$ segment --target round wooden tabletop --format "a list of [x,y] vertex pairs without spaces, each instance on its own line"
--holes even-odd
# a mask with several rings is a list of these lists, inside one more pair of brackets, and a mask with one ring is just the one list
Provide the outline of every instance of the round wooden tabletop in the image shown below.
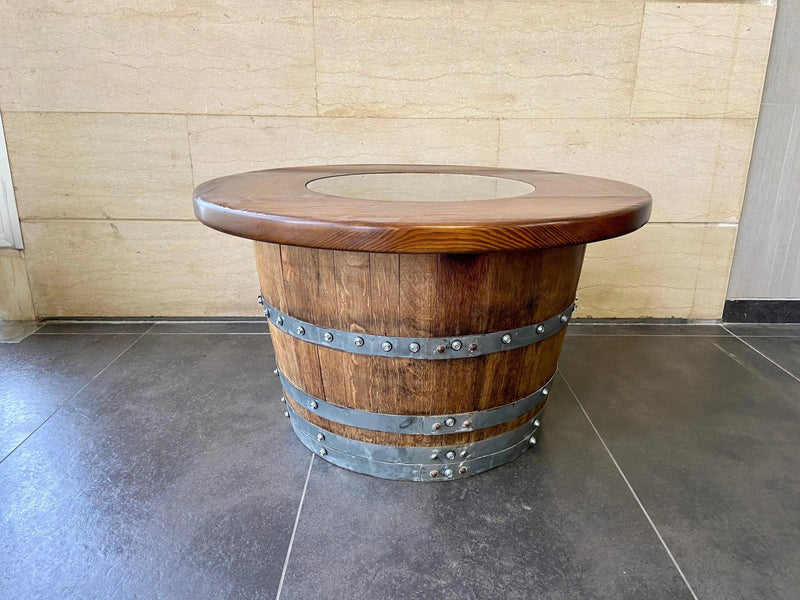
[[627,234],[646,224],[650,214],[651,198],[646,191],[626,183],[598,178],[541,171],[426,165],[349,165],[288,168],[250,172],[213,179],[195,188],[194,209],[198,220],[219,231],[250,239],[299,246],[352,251],[412,253],[465,253],[560,246],[587,243]]

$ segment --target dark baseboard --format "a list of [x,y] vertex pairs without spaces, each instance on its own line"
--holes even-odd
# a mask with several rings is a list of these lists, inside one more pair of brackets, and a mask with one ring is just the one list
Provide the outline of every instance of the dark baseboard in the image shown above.
[[726,300],[724,308],[722,322],[733,323],[800,323],[800,300]]

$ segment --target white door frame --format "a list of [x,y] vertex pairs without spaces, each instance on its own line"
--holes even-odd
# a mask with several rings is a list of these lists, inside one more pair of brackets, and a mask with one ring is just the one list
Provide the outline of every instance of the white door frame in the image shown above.
[[2,117],[0,113],[0,248],[7,247],[22,249],[23,244],[21,231],[11,176],[10,167],[3,129]]

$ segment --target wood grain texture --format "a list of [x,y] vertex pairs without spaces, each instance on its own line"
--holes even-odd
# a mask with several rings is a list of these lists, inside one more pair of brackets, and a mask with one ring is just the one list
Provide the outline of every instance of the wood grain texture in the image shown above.
[[[230,234],[261,241],[324,249],[395,253],[468,253],[574,245],[620,236],[641,227],[650,218],[651,196],[642,189],[618,181],[548,172],[468,167],[392,165],[349,165],[344,166],[287,168],[252,172],[214,179],[196,187],[194,195],[195,214],[205,225]],[[443,173],[481,175],[514,179],[532,184],[536,189],[528,194],[507,198],[461,202],[386,202],[325,195],[308,189],[305,185],[312,180],[336,175],[386,172]]]
[[[559,313],[574,299],[585,246],[474,254],[382,254],[290,247],[256,241],[255,246],[262,288],[273,290],[263,295],[269,299],[284,293],[288,313],[324,327],[380,335],[410,337],[449,337],[499,331],[538,322]],[[290,381],[307,393],[345,407],[385,414],[430,415],[467,412],[500,406],[530,394],[543,385],[555,371],[565,331],[527,347],[471,358],[447,360],[422,360],[353,354],[320,346],[296,338],[271,327],[278,365]],[[442,444],[442,436],[418,436],[366,431],[327,421],[296,407],[310,421],[337,434],[375,443],[403,446]],[[484,430],[445,436],[454,443],[477,441],[519,426],[523,421],[516,420]]]

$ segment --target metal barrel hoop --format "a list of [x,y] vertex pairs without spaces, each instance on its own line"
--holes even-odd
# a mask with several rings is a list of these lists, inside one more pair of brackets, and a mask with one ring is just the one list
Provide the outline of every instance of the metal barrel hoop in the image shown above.
[[355,354],[426,360],[437,360],[470,358],[525,347],[551,337],[566,327],[576,307],[574,302],[557,314],[543,321],[518,328],[489,333],[433,338],[386,336],[359,333],[329,328],[324,328],[281,312],[270,305],[263,297],[259,295],[259,301],[263,306],[265,316],[274,327],[298,339],[322,346]]

